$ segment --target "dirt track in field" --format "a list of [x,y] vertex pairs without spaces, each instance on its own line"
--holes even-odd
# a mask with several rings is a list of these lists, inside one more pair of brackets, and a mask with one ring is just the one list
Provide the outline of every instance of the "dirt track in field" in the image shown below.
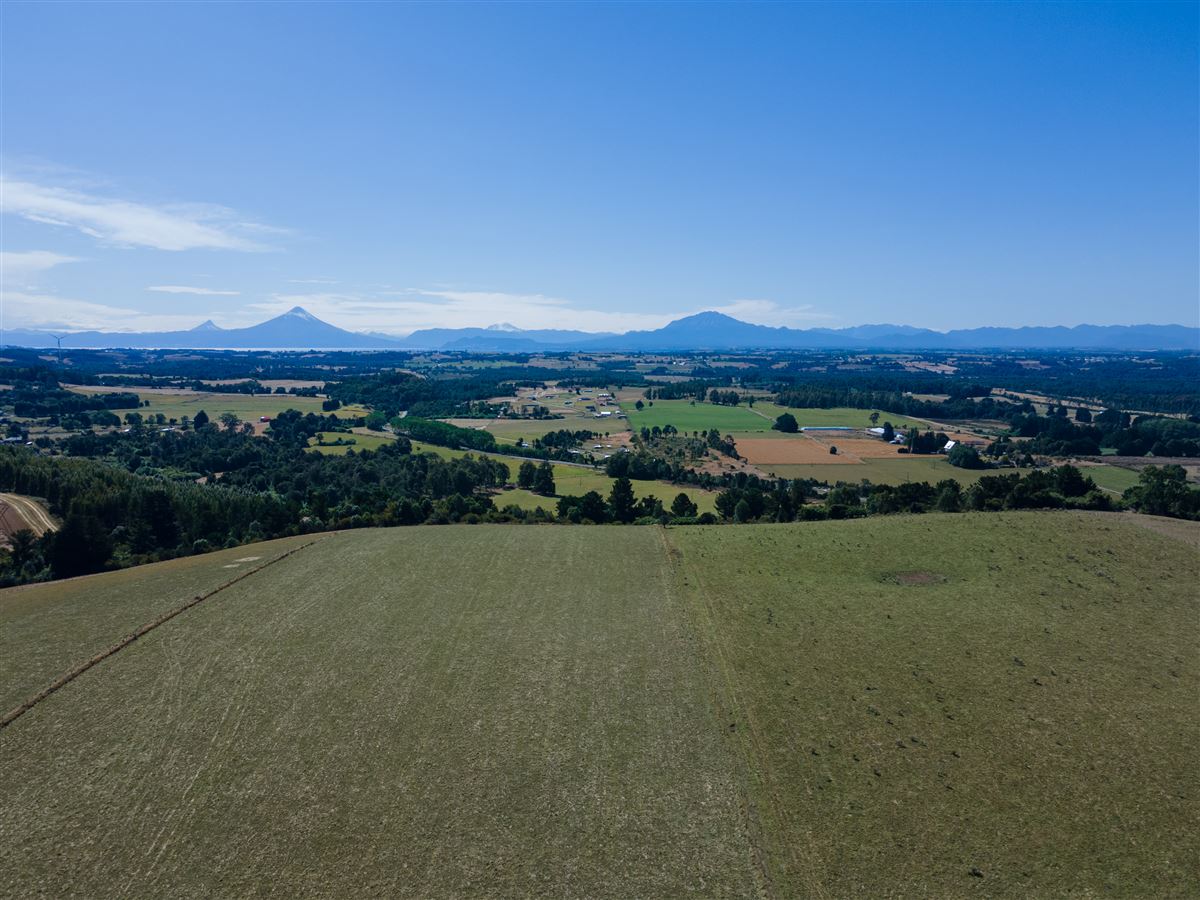
[[47,510],[34,499],[17,494],[0,493],[0,531],[7,536],[22,528],[27,528],[39,536],[48,531],[56,530],[58,526]]

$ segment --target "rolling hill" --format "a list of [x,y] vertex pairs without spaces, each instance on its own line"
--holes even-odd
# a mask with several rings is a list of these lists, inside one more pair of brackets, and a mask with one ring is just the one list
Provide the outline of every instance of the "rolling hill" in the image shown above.
[[1200,525],[1123,515],[1011,513],[883,518],[777,526],[655,528],[452,526],[310,535],[90,577],[0,592],[0,679],[7,708],[86,659],[100,659],[0,729],[0,895],[338,896],[758,896],[1167,895],[1194,881],[1200,852],[1192,804],[1200,785],[1192,757],[1200,732],[1200,610],[1195,592]]

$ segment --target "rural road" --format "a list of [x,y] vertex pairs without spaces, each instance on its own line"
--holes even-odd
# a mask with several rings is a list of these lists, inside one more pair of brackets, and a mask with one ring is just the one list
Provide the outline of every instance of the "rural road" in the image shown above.
[[30,529],[39,536],[47,531],[56,530],[57,525],[46,510],[38,503],[31,498],[16,494],[0,493],[0,518],[3,518],[7,508],[11,508]]

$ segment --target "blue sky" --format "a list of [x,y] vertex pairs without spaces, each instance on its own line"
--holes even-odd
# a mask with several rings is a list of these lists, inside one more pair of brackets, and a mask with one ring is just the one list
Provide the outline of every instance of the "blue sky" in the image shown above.
[[1197,322],[1200,315],[1198,8],[1197,4],[364,4],[2,4],[3,291],[6,326],[99,327],[114,330],[249,324],[298,304],[343,327],[403,334],[419,327],[493,324],[615,330],[654,326],[700,309],[720,309],[750,321],[806,327],[894,322],[946,329],[986,325]]

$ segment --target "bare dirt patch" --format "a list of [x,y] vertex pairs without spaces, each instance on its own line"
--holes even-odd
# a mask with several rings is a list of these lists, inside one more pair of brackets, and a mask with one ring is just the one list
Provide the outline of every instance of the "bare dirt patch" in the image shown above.
[[898,447],[877,438],[868,438],[854,435],[842,437],[834,433],[824,433],[812,437],[815,442],[824,446],[827,456],[829,447],[836,446],[838,450],[838,455],[847,455],[856,460],[869,459],[891,459],[904,458],[898,451]]
[[835,455],[830,453],[830,445],[807,436],[798,435],[793,438],[784,439],[772,438],[742,438],[737,440],[737,451],[750,462],[757,465],[786,464],[854,464],[861,461],[858,457],[841,453],[841,442],[836,444],[839,448],[839,453]]

